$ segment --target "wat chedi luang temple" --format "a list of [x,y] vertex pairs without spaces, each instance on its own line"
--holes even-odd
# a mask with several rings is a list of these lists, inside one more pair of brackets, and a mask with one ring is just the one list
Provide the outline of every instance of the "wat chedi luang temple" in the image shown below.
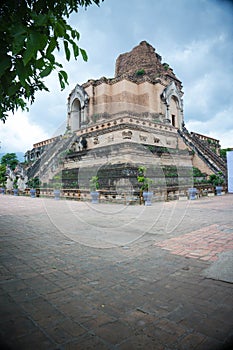
[[168,64],[162,62],[162,58],[148,42],[143,41],[130,52],[119,55],[116,61],[114,78],[103,77],[97,80],[91,79],[81,85],[77,84],[68,97],[66,130],[64,134],[35,144],[25,155],[29,165],[27,172],[29,178],[39,177],[42,187],[52,187],[59,179],[61,188],[65,190],[74,189],[81,193],[88,190],[90,179],[94,176],[98,176],[99,182],[99,190],[106,194],[113,194],[120,195],[124,192],[130,191],[135,194],[139,188],[137,179],[139,167],[144,166],[147,170],[147,176],[152,180],[151,185],[154,191],[170,187],[179,188],[193,185],[193,169],[199,172],[199,177],[207,177],[211,174],[218,173],[226,174],[226,165],[219,155],[220,146],[218,140],[186,130],[183,109],[183,99],[182,84]]

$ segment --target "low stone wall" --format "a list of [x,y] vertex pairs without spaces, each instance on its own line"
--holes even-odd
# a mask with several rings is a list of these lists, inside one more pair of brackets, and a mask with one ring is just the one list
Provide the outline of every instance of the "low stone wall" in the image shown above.
[[[120,192],[112,190],[105,190],[101,189],[103,190],[99,190],[100,196],[99,198],[101,203],[109,203],[132,204],[143,204],[143,198],[141,192],[137,191],[129,191],[125,190]],[[178,200],[187,199],[190,186],[172,186],[168,187],[159,187],[153,190],[153,202],[161,201]],[[91,201],[91,197],[89,189],[60,189],[60,198],[66,200],[87,201]],[[194,186],[197,189],[196,198],[207,196],[212,196],[216,195],[216,191],[214,186],[210,184],[199,184]],[[54,188],[41,188],[36,190],[36,197],[54,198]],[[18,191],[18,195],[30,196],[30,189],[28,188],[24,191]],[[227,192],[226,186],[223,186],[222,194]],[[14,194],[13,190],[11,191],[6,191],[6,194],[10,195]]]

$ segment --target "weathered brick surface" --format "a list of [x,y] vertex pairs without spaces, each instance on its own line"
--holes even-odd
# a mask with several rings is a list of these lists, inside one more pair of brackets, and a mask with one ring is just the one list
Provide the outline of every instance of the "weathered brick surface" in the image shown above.
[[[134,48],[129,52],[119,55],[116,61],[115,73],[115,77],[121,76],[124,74],[133,76],[137,76],[137,72],[144,69],[144,73],[149,76],[154,80],[159,77],[169,75],[174,78],[177,79],[171,68],[165,69],[161,61],[162,57],[156,53],[154,48],[150,44],[143,40],[139,45]],[[140,79],[140,74],[138,74],[138,79]]]

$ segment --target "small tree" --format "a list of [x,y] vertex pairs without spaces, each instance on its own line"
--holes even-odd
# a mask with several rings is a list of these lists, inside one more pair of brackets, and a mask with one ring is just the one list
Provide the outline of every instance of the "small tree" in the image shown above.
[[220,157],[226,161],[226,156],[227,152],[233,150],[231,148],[227,148],[225,149],[221,149],[220,152]]
[[92,178],[90,180],[90,189],[91,191],[95,191],[99,189],[99,180],[98,176],[92,176]]
[[30,178],[32,179],[28,180],[27,185],[28,187],[33,188],[39,188],[40,186],[40,181],[38,177],[33,177],[35,178]]
[[224,181],[224,179],[221,172],[217,173],[219,174],[211,174],[209,178],[210,182],[211,183],[215,186],[219,186],[223,185]]
[[19,162],[15,153],[6,153],[6,154],[2,156],[1,161],[1,165],[3,165],[7,166],[7,165],[13,170],[15,170],[16,167]]
[[145,74],[145,70],[144,69],[140,69],[136,71],[136,75],[139,76],[141,76]]
[[13,183],[13,187],[14,189],[18,189],[18,185],[17,180],[16,178]]
[[59,173],[55,175],[52,180],[52,184],[54,189],[61,189],[62,187],[62,175],[63,174]]
[[6,183],[7,179],[6,174],[6,166],[4,165],[0,165],[0,186],[3,186],[4,187]]
[[141,166],[138,168],[138,172],[137,181],[139,182],[140,186],[140,190],[143,191],[148,191],[150,186],[152,185],[153,181],[153,180],[147,177],[146,178],[146,174],[147,168],[145,166]]

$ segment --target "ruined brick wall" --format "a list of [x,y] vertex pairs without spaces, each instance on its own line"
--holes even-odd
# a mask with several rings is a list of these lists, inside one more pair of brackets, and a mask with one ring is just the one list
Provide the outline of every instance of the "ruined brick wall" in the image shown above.
[[[172,118],[169,112],[167,105],[170,100],[170,93],[177,97],[171,100],[173,104],[171,109],[174,121],[173,126],[180,128],[183,120],[182,97],[182,84],[177,78],[168,64],[162,64],[162,58],[148,42],[142,41],[139,45],[132,49],[132,51],[122,54],[116,59],[115,78],[109,78],[103,77],[97,80],[92,79],[82,85],[89,98],[88,114],[91,120],[93,115],[106,113],[109,115],[114,115],[118,113],[127,112],[138,114],[148,114],[154,120],[161,123],[166,122]],[[173,83],[176,85],[169,89]],[[165,87],[169,87],[168,88],[164,94]]]
[[117,58],[116,63],[115,72],[115,76],[120,76],[123,74],[133,74],[139,70],[143,69],[147,72],[154,71],[155,74],[157,70],[159,73],[163,67],[161,63],[161,56],[155,53],[155,49],[149,44],[145,41],[142,41],[139,45],[135,47],[132,51],[122,54]]
[[126,75],[132,76],[140,78],[145,75],[149,76],[152,80],[156,80],[159,77],[171,76],[169,78],[173,78],[178,81],[176,77],[171,68],[168,64],[162,64],[162,57],[156,53],[154,48],[150,44],[143,40],[139,45],[132,49],[132,51],[122,54],[118,57],[116,61],[115,72],[115,77]]

